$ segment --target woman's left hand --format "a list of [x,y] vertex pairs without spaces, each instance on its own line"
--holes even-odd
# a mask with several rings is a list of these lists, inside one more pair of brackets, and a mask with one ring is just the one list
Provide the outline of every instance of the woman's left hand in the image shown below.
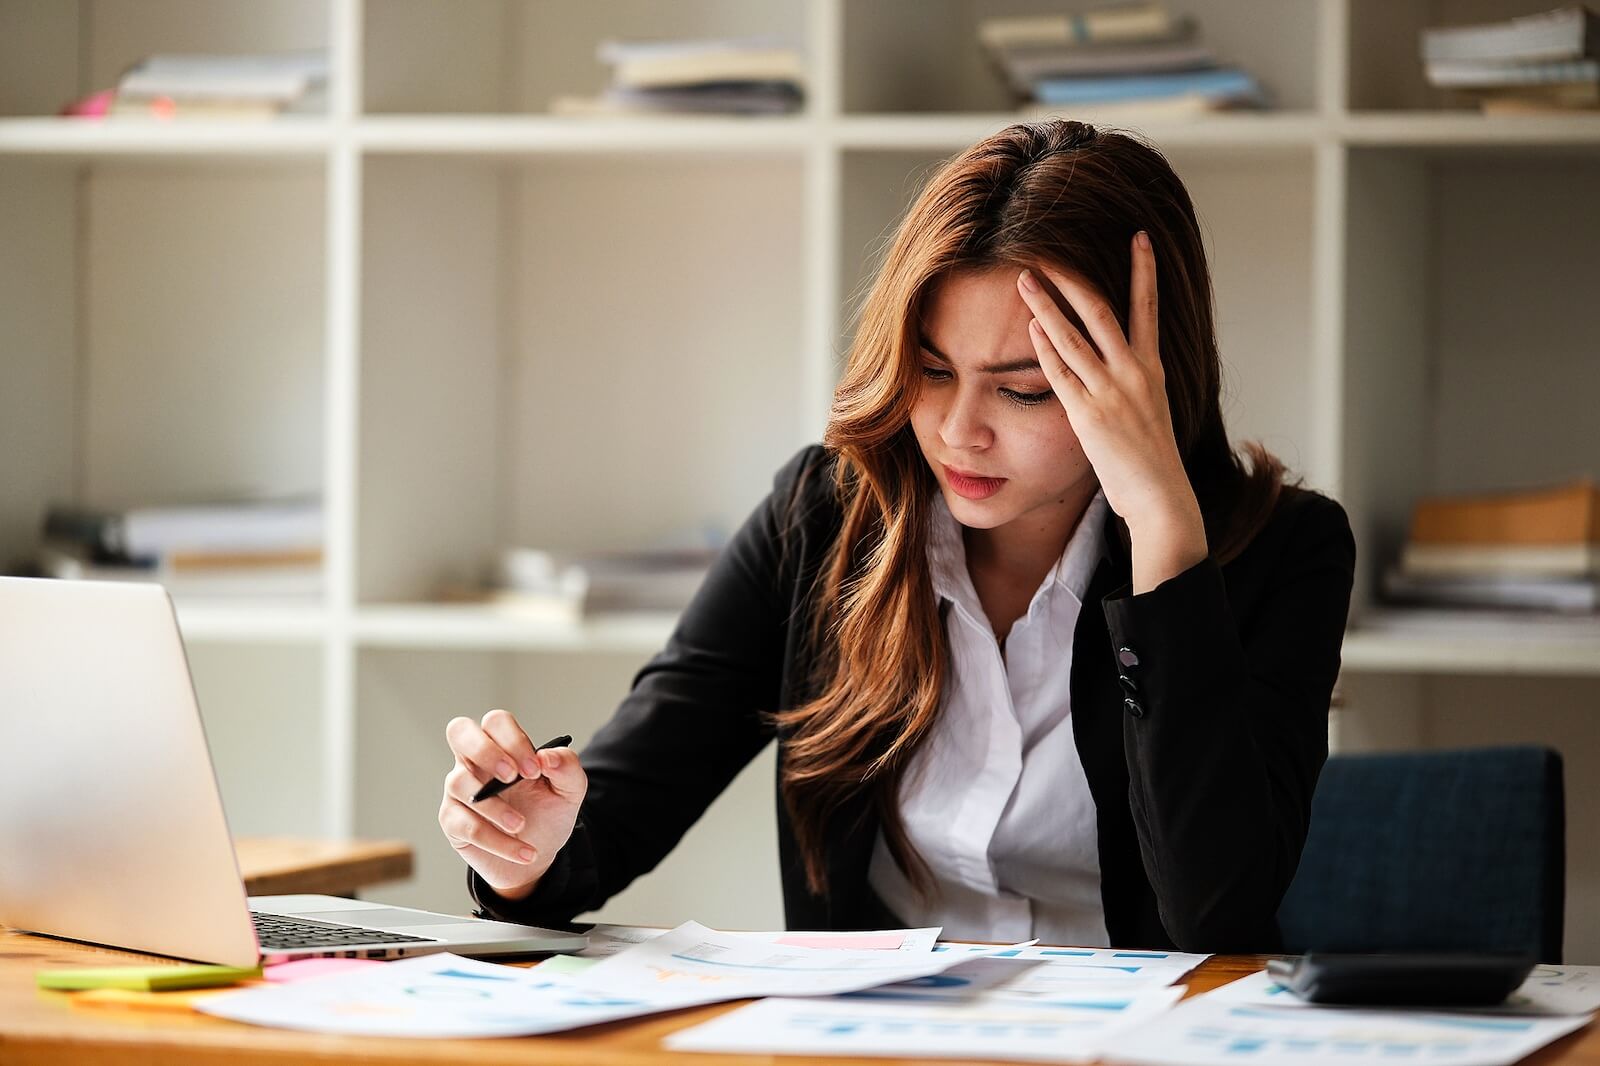
[[[1028,270],[1018,278],[1018,290],[1033,313],[1029,334],[1041,365],[1065,411],[1113,511],[1127,521],[1135,552],[1135,591],[1145,591],[1207,555],[1203,518],[1176,444],[1159,351],[1157,285],[1153,250],[1137,237],[1133,240],[1129,336],[1125,336],[1110,304],[1082,280],[1046,267],[1044,273],[1082,319],[1094,342],[1088,341]],[[1147,560],[1145,580],[1140,580],[1139,556]]]

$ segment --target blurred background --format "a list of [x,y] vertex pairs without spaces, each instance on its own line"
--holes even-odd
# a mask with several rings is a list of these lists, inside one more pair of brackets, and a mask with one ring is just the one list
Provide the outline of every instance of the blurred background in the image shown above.
[[[820,433],[859,297],[901,212],[938,162],[1018,119],[1058,113],[1142,132],[1167,154],[1191,191],[1209,241],[1232,435],[1258,439],[1351,513],[1361,564],[1331,727],[1335,750],[1351,752],[1537,742],[1565,756],[1568,818],[1567,959],[1600,959],[1600,617],[1596,616],[1600,363],[1590,326],[1600,272],[1600,121],[1592,14],[1510,26],[1550,6],[1518,0],[1176,0],[1095,7],[1042,0],[0,0],[0,563],[8,572],[165,581],[175,600],[235,833],[406,839],[416,848],[415,877],[372,893],[383,900],[464,912],[464,870],[435,825],[450,717],[508,707],[537,735],[589,736],[609,715],[720,544],[764,494],[778,465]],[[749,767],[660,869],[599,913],[615,922],[781,928],[770,750]]]

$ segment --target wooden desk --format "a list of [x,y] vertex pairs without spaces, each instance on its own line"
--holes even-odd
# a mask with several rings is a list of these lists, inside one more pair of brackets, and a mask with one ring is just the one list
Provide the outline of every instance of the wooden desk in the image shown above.
[[402,841],[330,841],[281,837],[245,837],[236,839],[235,848],[247,892],[252,895],[292,894],[303,893],[354,897],[358,889],[374,884],[405,879],[411,875],[413,859],[412,846]]
[[[724,1003],[585,1029],[581,1033],[510,1039],[450,1040],[349,1037],[254,1027],[195,1013],[175,1014],[71,1006],[69,993],[39,991],[34,976],[39,969],[140,964],[158,960],[148,956],[24,934],[0,927],[0,1062],[8,1066],[105,1066],[222,1063],[244,1066],[348,1062],[419,1066],[586,1062],[614,1066],[873,1066],[904,1060],[710,1054],[664,1050],[659,1041],[667,1033],[697,1024],[737,1005]],[[1600,1066],[1600,1026],[1589,1026],[1523,1061],[1541,1066]],[[1210,990],[1263,967],[1262,957],[1214,957],[1188,978],[1189,994]]]

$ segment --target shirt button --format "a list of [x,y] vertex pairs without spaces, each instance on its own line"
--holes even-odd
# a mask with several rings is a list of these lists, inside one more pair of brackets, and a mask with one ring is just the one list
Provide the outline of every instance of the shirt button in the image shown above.
[[1124,699],[1124,706],[1128,714],[1135,718],[1141,718],[1145,715],[1145,710],[1140,702],[1130,696]]
[[1129,647],[1123,647],[1118,650],[1117,656],[1119,664],[1125,669],[1137,667],[1139,665],[1140,659],[1133,649]]

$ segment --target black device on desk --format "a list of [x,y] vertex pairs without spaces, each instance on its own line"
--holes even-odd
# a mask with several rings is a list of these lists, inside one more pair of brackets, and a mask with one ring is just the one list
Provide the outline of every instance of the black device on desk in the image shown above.
[[1312,953],[1296,958],[1268,960],[1268,973],[1301,999],[1314,1003],[1383,1006],[1484,1006],[1500,1003],[1525,981],[1537,961],[1530,955],[1468,954],[1344,954]]

